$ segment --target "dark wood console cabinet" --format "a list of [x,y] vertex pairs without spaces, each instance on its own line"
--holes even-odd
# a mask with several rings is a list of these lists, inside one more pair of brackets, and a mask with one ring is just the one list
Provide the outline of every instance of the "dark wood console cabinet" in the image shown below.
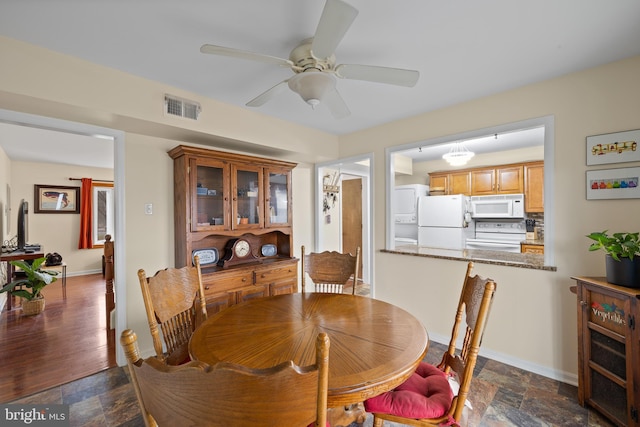
[[602,413],[618,426],[640,426],[639,416],[640,402],[640,334],[637,323],[640,319],[640,289],[622,287],[608,283],[605,278],[581,277],[572,277],[577,283],[575,290],[577,297],[578,328],[579,382],[578,398],[581,405],[587,404]]
[[[193,250],[215,248],[220,258],[224,257],[226,244],[230,239],[241,238],[249,242],[252,254],[251,262],[222,267],[216,264],[202,266],[202,271],[209,315],[250,298],[297,292],[297,259],[293,257],[291,173],[295,163],[180,145],[167,152],[174,162],[174,210],[175,266],[180,267],[191,264]],[[269,251],[261,251],[268,244]]]

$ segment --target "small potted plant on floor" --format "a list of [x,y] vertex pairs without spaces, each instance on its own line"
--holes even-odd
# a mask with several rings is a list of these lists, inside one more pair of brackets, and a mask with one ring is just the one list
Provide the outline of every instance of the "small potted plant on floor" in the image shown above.
[[23,298],[22,309],[24,315],[33,315],[41,313],[44,309],[45,303],[44,297],[41,292],[46,286],[57,280],[56,275],[59,274],[55,271],[44,271],[39,268],[44,263],[46,258],[42,258],[34,259],[32,263],[20,260],[14,261],[9,261],[12,265],[20,268],[25,276],[19,277],[2,287],[0,292],[10,292],[9,298],[12,294]]
[[607,281],[611,283],[627,287],[640,288],[640,232],[633,233],[625,232],[608,235],[606,230],[602,232],[594,232],[585,236],[595,241],[590,245],[589,250],[593,251],[601,249],[606,252],[606,273]]

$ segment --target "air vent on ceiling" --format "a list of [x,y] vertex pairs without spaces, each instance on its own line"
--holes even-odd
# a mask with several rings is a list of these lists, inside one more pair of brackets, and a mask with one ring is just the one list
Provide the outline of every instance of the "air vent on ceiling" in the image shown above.
[[165,95],[165,114],[171,115],[197,120],[201,110],[200,104],[194,101],[188,100],[174,96],[170,95]]

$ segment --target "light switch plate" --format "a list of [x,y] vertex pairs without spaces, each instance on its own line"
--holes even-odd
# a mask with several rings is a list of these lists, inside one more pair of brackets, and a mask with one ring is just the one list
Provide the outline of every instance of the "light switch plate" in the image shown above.
[[150,215],[154,214],[153,213],[153,205],[150,203],[144,205],[145,213],[145,214]]

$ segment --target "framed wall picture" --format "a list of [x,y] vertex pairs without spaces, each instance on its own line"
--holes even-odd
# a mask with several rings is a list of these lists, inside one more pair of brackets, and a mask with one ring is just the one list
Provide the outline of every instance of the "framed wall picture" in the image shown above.
[[588,200],[605,199],[619,199],[640,198],[640,190],[639,186],[640,172],[640,167],[635,167],[631,168],[626,168],[586,171],[586,184],[587,188],[586,192]]
[[640,130],[627,131],[600,135],[590,136],[586,138],[587,145],[586,162],[587,165],[594,165],[640,161]]
[[44,185],[35,185],[35,190],[34,213],[80,213],[80,187]]

